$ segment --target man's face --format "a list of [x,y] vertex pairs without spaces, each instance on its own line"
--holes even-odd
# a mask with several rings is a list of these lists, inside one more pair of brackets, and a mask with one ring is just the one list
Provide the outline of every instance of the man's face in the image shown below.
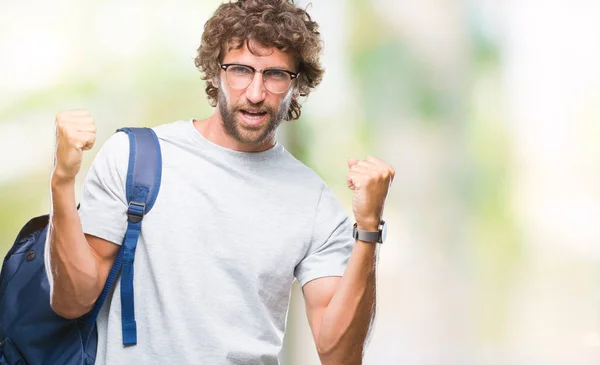
[[[263,82],[263,74],[256,72],[248,88],[242,89],[233,89],[227,81],[225,71],[221,70],[217,86],[219,90],[218,97],[218,107],[227,133],[238,141],[243,143],[257,145],[265,142],[273,136],[277,128],[286,116],[292,100],[293,88],[293,83],[287,91],[280,94],[272,93],[265,88]],[[251,54],[245,42],[241,48],[228,51],[224,56],[222,64],[238,64],[250,66],[260,70],[274,68],[296,72],[292,55],[280,51],[275,48],[264,48],[255,43],[251,45],[257,55]]]

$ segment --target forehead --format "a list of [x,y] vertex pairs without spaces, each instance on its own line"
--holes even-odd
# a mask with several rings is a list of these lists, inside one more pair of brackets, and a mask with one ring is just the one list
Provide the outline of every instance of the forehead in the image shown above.
[[238,63],[248,65],[258,69],[271,68],[282,68],[290,70],[295,70],[295,58],[290,52],[283,52],[274,47],[265,47],[256,42],[250,41],[250,46],[253,52],[248,49],[248,42],[243,42],[240,48],[229,47],[229,50],[225,50],[223,61],[224,64],[231,63]]

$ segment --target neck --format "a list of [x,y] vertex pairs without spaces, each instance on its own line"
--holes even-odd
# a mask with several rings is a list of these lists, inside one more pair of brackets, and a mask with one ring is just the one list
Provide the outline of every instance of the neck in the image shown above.
[[275,134],[262,143],[258,144],[254,144],[241,142],[230,135],[225,130],[221,116],[217,108],[214,114],[210,117],[200,121],[195,119],[193,122],[194,127],[209,141],[222,147],[241,152],[262,152],[271,148],[275,145]]

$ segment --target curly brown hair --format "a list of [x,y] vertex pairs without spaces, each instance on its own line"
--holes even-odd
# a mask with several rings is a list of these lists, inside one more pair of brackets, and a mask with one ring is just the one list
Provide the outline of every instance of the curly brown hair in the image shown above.
[[[220,5],[213,15],[205,24],[200,46],[195,61],[195,66],[204,74],[202,79],[207,81],[206,91],[210,103],[213,107],[217,105],[218,90],[210,81],[217,79],[220,71],[219,63],[222,61],[225,51],[232,49],[240,49],[245,42],[251,53],[256,54],[251,47],[251,42],[255,42],[264,47],[274,47],[283,52],[291,52],[295,57],[298,64],[297,70],[300,74],[296,82],[295,92],[302,96],[306,96],[321,82],[324,71],[319,60],[322,48],[322,44],[318,30],[318,25],[305,10],[296,7],[294,3],[287,0],[239,0]],[[301,113],[301,107],[296,98],[292,99],[285,120],[297,120]]]

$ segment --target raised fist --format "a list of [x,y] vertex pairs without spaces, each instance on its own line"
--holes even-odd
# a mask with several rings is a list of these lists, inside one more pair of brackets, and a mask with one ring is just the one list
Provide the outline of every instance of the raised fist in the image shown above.
[[92,148],[94,144],[96,136],[96,130],[95,123],[90,113],[84,110],[60,111],[56,116],[56,148],[54,158],[54,164],[53,177],[62,181],[74,180],[80,169],[84,150],[88,150]]

